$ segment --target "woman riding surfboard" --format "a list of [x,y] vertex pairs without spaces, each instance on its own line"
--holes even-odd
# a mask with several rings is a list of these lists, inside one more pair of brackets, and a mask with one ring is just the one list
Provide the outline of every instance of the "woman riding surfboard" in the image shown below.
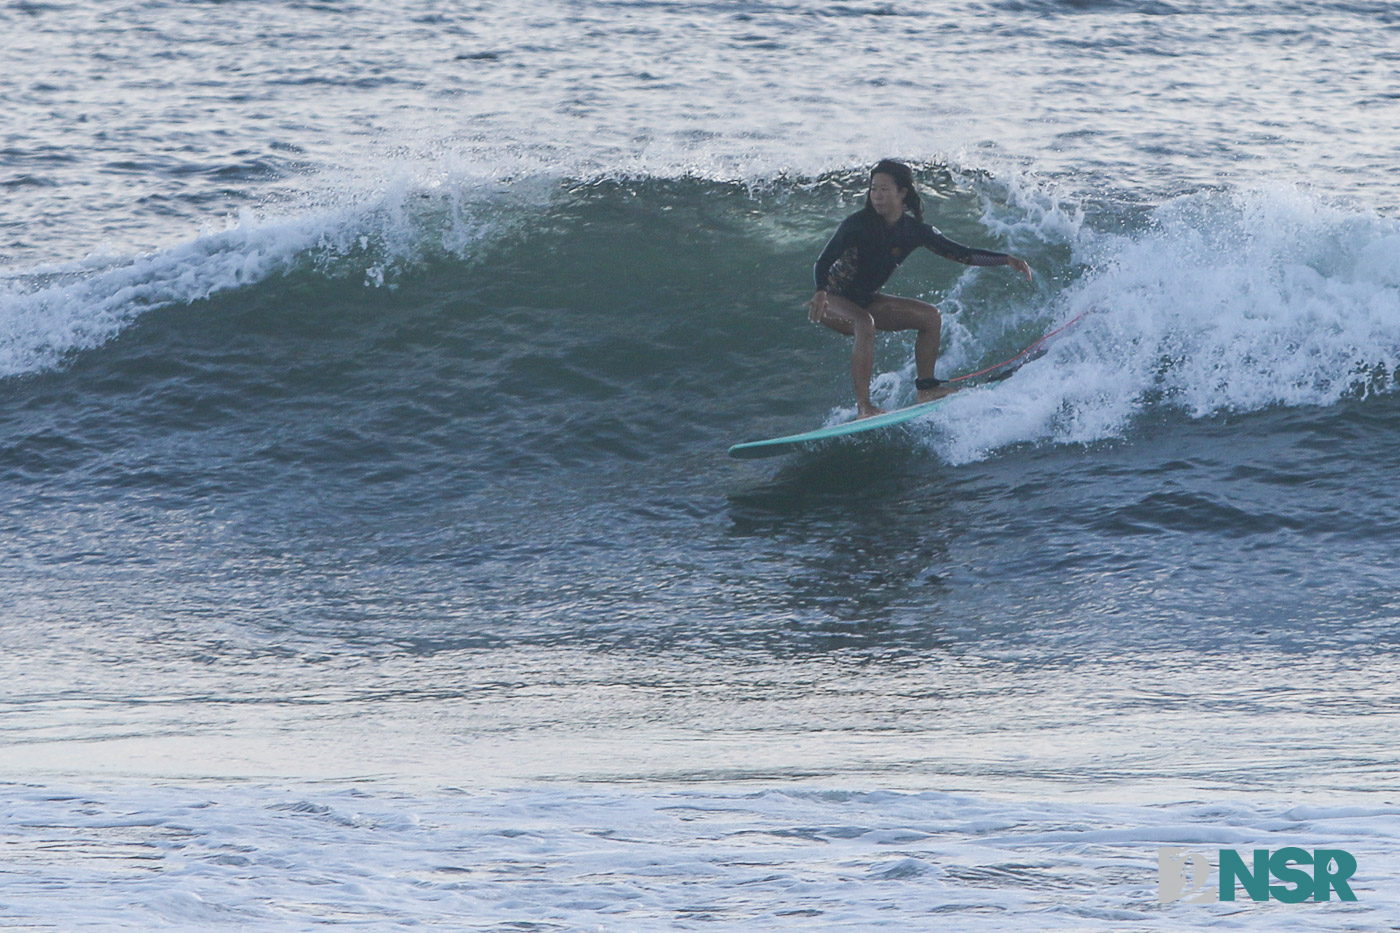
[[883,413],[870,400],[875,332],[917,330],[915,349],[918,402],[937,398],[940,381],[933,377],[941,336],[941,314],[935,306],[913,299],[881,294],[880,289],[899,265],[916,248],[923,246],[943,257],[969,265],[1011,267],[1030,280],[1033,274],[1026,262],[1009,254],[967,247],[947,238],[923,221],[921,201],[909,166],[886,158],[872,168],[865,206],[843,221],[822,252],[814,267],[816,291],[808,305],[809,320],[854,338],[852,374],[860,418]]

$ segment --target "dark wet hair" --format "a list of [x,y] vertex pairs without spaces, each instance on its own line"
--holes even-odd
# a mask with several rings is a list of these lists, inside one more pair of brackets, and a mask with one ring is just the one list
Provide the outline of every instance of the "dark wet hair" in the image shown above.
[[[904,206],[906,211],[912,213],[917,221],[922,222],[922,202],[915,186],[912,170],[908,165],[891,159],[883,159],[872,168],[870,174],[872,181],[876,174],[886,174],[892,177],[897,187],[905,189]],[[867,192],[865,208],[870,211],[874,210]]]

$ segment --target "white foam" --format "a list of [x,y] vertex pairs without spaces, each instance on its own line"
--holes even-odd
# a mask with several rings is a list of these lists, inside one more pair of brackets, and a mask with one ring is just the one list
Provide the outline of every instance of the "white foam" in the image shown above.
[[[303,266],[334,276],[360,278],[367,287],[388,285],[395,271],[433,254],[467,255],[473,245],[505,225],[489,214],[505,185],[438,166],[433,174],[396,172],[370,186],[346,176],[319,178],[299,203],[267,217],[248,211],[227,220],[222,229],[208,229],[188,242],[137,256],[101,252],[72,263],[6,270],[0,277],[0,378],[53,369],[74,353],[100,347],[145,313],[158,308],[192,303],[242,288]],[[516,202],[548,182],[515,185],[509,194]]]
[[1146,230],[1130,234],[1098,234],[1059,209],[1025,221],[1049,239],[1068,237],[1083,276],[1049,299],[1055,323],[1086,313],[1085,319],[1046,355],[994,390],[956,396],[936,420],[940,432],[929,438],[941,455],[954,462],[969,462],[1011,444],[1030,442],[1086,443],[1123,436],[1150,405],[1164,405],[1198,418],[1229,412],[1254,412],[1273,406],[1326,406],[1347,397],[1390,388],[1400,360],[1400,222],[1330,207],[1296,190],[1276,188],[1185,196],[1156,209]]
[[[333,922],[375,929],[407,925],[481,930],[521,925],[560,930],[821,929],[1116,930],[1124,927],[1183,932],[1222,922],[1243,930],[1312,929],[1320,921],[1373,929],[1400,906],[1394,886],[1400,816],[1392,807],[1293,807],[1263,801],[1134,805],[982,798],[934,792],[834,791],[800,787],[751,789],[529,787],[499,791],[397,790],[375,785],[204,785],[185,786],[0,786],[8,869],[0,875],[0,919],[64,929],[305,930]],[[1157,904],[1158,845],[1214,849],[1342,848],[1358,859],[1351,904]]]
[[323,217],[305,217],[295,221],[264,224],[245,219],[226,231],[206,234],[175,248],[124,260],[111,259],[12,276],[0,292],[0,376],[11,376],[50,369],[72,353],[102,345],[145,311],[174,304],[194,302],[222,292],[250,285],[290,266],[296,255],[326,237],[337,225]]

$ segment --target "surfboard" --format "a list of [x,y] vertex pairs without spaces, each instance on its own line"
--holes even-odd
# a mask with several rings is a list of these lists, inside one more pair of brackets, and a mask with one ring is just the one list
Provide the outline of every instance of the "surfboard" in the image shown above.
[[980,370],[958,376],[946,381],[947,392],[938,398],[869,417],[796,434],[735,444],[728,449],[728,456],[739,459],[753,459],[783,455],[844,437],[887,429],[909,422],[933,412],[958,391],[1007,379],[1022,366],[1043,354],[1052,338],[1061,334],[1083,318],[1081,314],[1043,336],[1011,358]]

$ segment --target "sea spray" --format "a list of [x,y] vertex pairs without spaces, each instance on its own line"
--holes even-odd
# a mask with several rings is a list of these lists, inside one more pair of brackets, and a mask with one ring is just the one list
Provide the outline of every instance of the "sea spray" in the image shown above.
[[1086,443],[1122,436],[1148,406],[1166,406],[1195,417],[1258,411],[1273,405],[1332,405],[1342,399],[1392,389],[1400,357],[1400,261],[1389,247],[1400,235],[1400,222],[1326,205],[1296,190],[1272,188],[1185,196],[1154,210],[1144,230],[1103,235],[1081,227],[1073,247],[1083,273],[1052,298],[1057,320],[1085,314],[1084,322],[1040,360],[994,391],[957,397],[936,420],[944,434],[934,446],[953,462],[968,462],[1010,444],[1038,441]]

